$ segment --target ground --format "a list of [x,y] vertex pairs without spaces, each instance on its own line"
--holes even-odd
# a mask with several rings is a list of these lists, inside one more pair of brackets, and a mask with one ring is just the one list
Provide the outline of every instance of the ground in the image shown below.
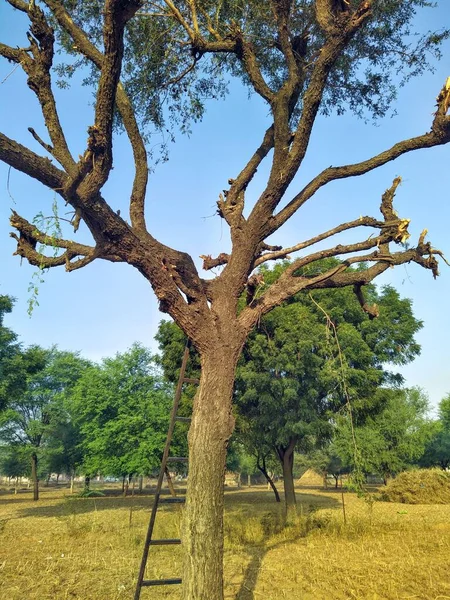
[[[298,523],[286,529],[281,529],[281,516],[272,494],[263,487],[228,489],[226,497],[225,599],[230,600],[282,600],[342,600],[352,599],[377,600],[450,600],[450,581],[448,575],[450,551],[450,506],[397,504],[377,502],[372,505],[350,493],[345,493],[346,525],[344,520],[341,491],[297,488],[301,516]],[[0,597],[10,600],[127,600],[132,598],[152,495],[121,497],[118,490],[110,490],[106,497],[84,499],[71,497],[68,488],[43,489],[40,502],[33,503],[29,492],[13,493],[0,490]],[[175,577],[181,574],[180,547],[151,548],[148,577]],[[158,512],[156,537],[175,537],[179,534],[180,507],[167,505]],[[179,585],[172,588],[143,589],[142,598],[180,598]]]

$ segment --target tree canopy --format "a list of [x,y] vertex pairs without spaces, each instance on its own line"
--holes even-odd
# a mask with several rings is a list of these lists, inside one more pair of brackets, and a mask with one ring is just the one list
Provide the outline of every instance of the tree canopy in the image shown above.
[[13,307],[13,299],[8,296],[1,295],[0,298],[0,411],[19,398],[25,392],[27,377],[37,372],[44,366],[43,357],[38,348],[34,346],[24,349],[18,341],[17,335],[10,329],[4,325],[4,319],[5,315],[11,312]]
[[[352,429],[349,423],[342,423],[335,441],[335,446],[345,465],[350,465],[370,474],[381,474],[385,480],[402,471],[408,466],[415,463],[423,455],[426,444],[432,434],[432,425],[427,417],[428,407],[428,399],[422,390],[415,388],[402,390],[388,389],[381,389],[377,391],[377,396],[384,396],[383,408],[378,414],[368,417],[364,425]],[[357,451],[355,454],[353,435],[356,440]]]
[[423,455],[419,463],[423,466],[438,466],[445,470],[449,468],[450,464],[450,394],[441,400],[439,407],[438,419],[433,424],[434,426]]
[[[172,403],[171,388],[164,383],[159,375],[152,356],[148,350],[135,344],[129,351],[103,360],[102,364],[92,366],[84,372],[74,389],[69,402],[70,410],[74,422],[80,429],[83,452],[83,469],[85,473],[92,475],[100,473],[107,475],[122,476],[136,474],[150,474],[159,467],[167,431],[170,410]],[[175,449],[177,440],[173,442]]]
[[[263,317],[247,339],[237,368],[234,397],[238,436],[248,451],[254,454],[261,468],[271,452],[275,454],[282,464],[287,505],[295,504],[293,480],[294,451],[309,452],[331,439],[336,417],[350,403],[354,422],[362,424],[367,416],[379,412],[383,407],[384,400],[374,392],[383,384],[402,384],[402,375],[388,371],[388,367],[409,363],[420,351],[414,336],[423,324],[413,316],[411,300],[403,299],[390,285],[378,290],[372,284],[366,291],[367,302],[380,313],[378,318],[370,318],[362,311],[353,291],[349,289],[316,291],[312,294],[299,293]],[[161,322],[157,336],[161,352],[160,362],[168,379],[175,382],[186,338],[174,323]],[[263,268],[264,283],[268,286],[290,266],[286,263],[271,270]],[[192,350],[188,377],[199,377],[198,357]]]
[[12,401],[7,409],[0,414],[0,440],[7,445],[20,447],[27,452],[31,461],[31,470],[34,483],[34,499],[38,500],[38,461],[44,455],[46,442],[52,437],[56,428],[60,427],[65,419],[64,399],[81,375],[88,363],[73,353],[60,351],[55,348],[47,350],[37,347],[32,351],[40,365],[40,369],[26,377],[24,389],[20,395]]

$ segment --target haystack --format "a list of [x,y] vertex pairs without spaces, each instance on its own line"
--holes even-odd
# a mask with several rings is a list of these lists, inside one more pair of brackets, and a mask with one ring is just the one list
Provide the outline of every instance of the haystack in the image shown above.
[[318,487],[323,487],[323,476],[314,471],[314,470],[310,468],[297,480],[296,484],[301,486]]

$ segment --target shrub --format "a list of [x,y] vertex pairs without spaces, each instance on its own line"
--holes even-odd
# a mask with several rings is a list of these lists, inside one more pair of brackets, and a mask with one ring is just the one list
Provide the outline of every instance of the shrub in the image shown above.
[[450,473],[437,469],[421,469],[404,472],[400,474],[388,484],[385,490],[381,495],[381,499],[386,501],[413,504],[450,504]]

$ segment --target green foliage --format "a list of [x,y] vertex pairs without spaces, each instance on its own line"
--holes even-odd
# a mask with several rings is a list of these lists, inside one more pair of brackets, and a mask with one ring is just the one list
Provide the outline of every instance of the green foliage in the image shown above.
[[[237,370],[235,388],[235,407],[237,438],[251,456],[258,460],[265,459],[276,449],[278,454],[294,442],[299,452],[311,454],[331,439],[337,414],[345,414],[350,400],[355,426],[383,408],[387,398],[374,392],[382,384],[400,384],[403,377],[386,369],[386,364],[402,365],[413,359],[421,350],[413,337],[423,324],[413,316],[411,300],[401,298],[396,290],[388,285],[380,290],[371,285],[364,290],[367,302],[379,306],[380,317],[372,320],[363,312],[352,290],[348,289],[314,291],[314,295],[299,294],[263,317],[246,342]],[[186,338],[173,322],[161,322],[157,336],[161,353],[159,360],[165,375],[172,382],[177,381]],[[270,269],[263,267],[264,285],[271,285],[288,265],[286,261]],[[199,377],[198,357],[192,349],[188,377]],[[325,461],[329,467],[340,461],[338,457],[325,456],[325,450],[319,462]],[[319,268],[329,268],[332,261],[325,261]],[[193,387],[187,394],[188,401],[194,394]],[[347,462],[345,471],[351,463]]]
[[[368,416],[364,424],[353,429],[348,421],[342,420],[339,425],[335,441],[336,450],[345,464],[360,469],[365,473],[378,473],[385,479],[402,471],[412,464],[422,456],[426,444],[432,433],[432,426],[426,417],[428,409],[428,399],[421,389],[415,388],[404,390],[385,389],[378,389],[375,395],[376,401],[384,408],[377,414]],[[354,447],[353,434],[358,448],[358,458],[354,457]]]
[[420,460],[420,465],[425,467],[438,466],[445,470],[449,468],[450,464],[450,395],[448,395],[439,403],[439,419],[433,423],[431,438],[426,446],[424,453]]
[[244,475],[252,475],[258,472],[254,455],[250,454],[242,444],[234,438],[232,438],[229,444],[227,455],[226,467],[228,471],[238,473]]
[[13,299],[8,296],[0,295],[0,411],[7,406],[10,405],[23,394],[26,388],[27,377],[39,371],[44,365],[42,356],[38,347],[31,347],[25,350],[21,346],[17,340],[17,335],[4,325],[4,316],[12,311],[13,303]]
[[306,469],[311,467],[317,474],[326,475],[328,474],[333,476],[337,485],[340,475],[347,474],[350,470],[349,466],[344,464],[333,443],[331,443],[322,448],[316,449],[311,452],[298,457],[297,464],[303,465]]
[[95,365],[87,369],[77,384],[70,399],[70,408],[76,425],[81,431],[84,456],[83,468],[85,473],[92,474],[99,472],[112,475],[139,474],[151,473],[159,466],[168,426],[168,421],[172,402],[171,387],[163,383],[155,366],[154,360],[148,350],[136,344],[129,351],[104,360],[101,365]]
[[441,423],[436,422],[431,438],[425,448],[423,455],[420,459],[419,464],[424,467],[440,466],[444,471],[450,467],[450,432],[442,427]]
[[4,446],[0,447],[0,472],[3,476],[15,478],[29,475],[30,471],[30,461],[28,455],[23,447],[15,445],[8,446]]
[[[37,229],[46,235],[49,241],[45,244],[38,244],[37,251],[42,255],[47,247],[53,248],[53,257],[57,257],[61,251],[54,242],[58,238],[62,238],[62,232],[60,224],[60,219],[58,215],[58,208],[57,199],[55,193],[52,204],[52,216],[46,217],[41,211],[31,220]],[[28,307],[27,311],[30,318],[33,312],[39,305],[38,297],[40,288],[45,281],[44,275],[45,270],[42,263],[33,274],[28,289],[30,296],[28,300]]]
[[[223,97],[232,78],[236,77],[252,89],[236,55],[191,53],[185,42],[185,32],[171,16],[170,8],[145,1],[142,10],[129,22],[126,32],[122,79],[142,124],[161,133],[163,147],[176,124],[182,131],[189,131],[190,123],[203,117],[206,99]],[[371,20],[355,36],[332,70],[322,104],[322,113],[327,114],[336,111],[339,115],[349,109],[358,116],[378,118],[386,114],[396,96],[398,88],[410,78],[431,69],[432,60],[440,57],[440,44],[450,35],[447,29],[420,35],[415,33],[413,24],[418,9],[433,6],[425,0],[384,0],[374,3]],[[200,31],[206,40],[212,40],[211,24],[223,38],[239,28],[245,40],[250,40],[263,74],[274,90],[280,89],[287,77],[285,60],[277,45],[277,30],[270,4],[255,0],[245,2],[214,0],[201,0],[196,3]],[[307,65],[313,65],[324,42],[323,33],[317,24],[313,0],[298,0],[293,4],[290,22],[291,37]],[[98,0],[65,0],[65,4],[75,22],[81,26],[98,46],[102,45],[101,14],[103,3]],[[94,85],[98,79],[98,71],[79,55],[66,34],[59,32],[59,41],[71,59],[59,65],[60,85],[65,88],[71,78],[81,67],[86,85]],[[293,120],[300,115],[302,93],[310,83],[311,69],[307,69],[297,106],[293,108]],[[190,23],[190,2],[177,2],[177,10]],[[356,5],[360,0],[351,0],[350,4]]]
[[1,294],[0,299],[0,410],[5,406],[12,393],[17,387],[19,382],[15,376],[15,365],[20,348],[17,342],[17,337],[15,333],[8,328],[4,326],[4,316],[12,311],[13,301],[10,297]]
[[58,351],[55,347],[48,350],[37,347],[33,347],[23,353],[22,360],[27,364],[25,384],[25,388],[19,396],[10,402],[9,406],[0,416],[0,441],[9,446],[22,448],[24,452],[36,452],[39,448],[39,458],[45,458],[47,448],[50,453],[56,453],[55,433],[67,422],[67,414],[65,408],[65,403],[67,396],[88,363],[76,354],[69,352]]
[[[367,302],[379,305],[380,317],[371,321],[363,311],[351,289],[314,291],[314,295],[299,294],[264,317],[246,343],[237,373],[236,384],[236,397],[238,408],[238,426],[246,438],[251,437],[249,429],[254,431],[256,437],[272,446],[285,445],[295,436],[299,441],[299,448],[307,453],[320,441],[331,437],[333,415],[342,410],[351,402],[355,422],[363,422],[368,415],[380,409],[380,399],[372,392],[383,383],[401,383],[401,375],[388,372],[385,367],[386,363],[405,364],[418,354],[420,348],[413,337],[423,324],[414,317],[410,300],[402,299],[392,287],[386,286],[380,292],[373,286],[367,286],[365,293]],[[264,271],[264,280],[268,285],[282,273],[286,263]]]
[[443,399],[442,399],[439,405],[439,419],[443,427],[446,431],[450,431],[450,393]]
[[391,481],[383,492],[381,498],[387,501],[411,504],[450,504],[450,474],[438,469],[421,469],[401,473],[398,477]]

